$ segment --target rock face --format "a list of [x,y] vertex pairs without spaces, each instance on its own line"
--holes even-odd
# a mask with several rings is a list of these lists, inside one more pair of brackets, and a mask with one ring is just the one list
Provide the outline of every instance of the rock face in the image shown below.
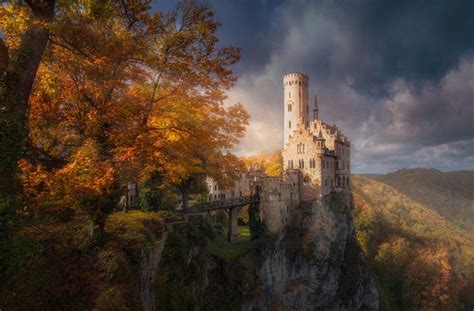
[[167,232],[164,232],[160,240],[156,241],[153,246],[146,252],[142,252],[142,260],[140,266],[139,274],[140,282],[140,299],[142,303],[143,310],[148,311],[152,311],[156,310],[155,298],[153,294],[152,287],[152,283],[157,274],[159,265],[166,242],[168,234]]
[[379,310],[378,293],[373,279],[369,274],[363,260],[363,256],[356,239],[351,213],[351,199],[349,194],[345,193],[327,195],[324,200],[311,202],[304,202],[289,211],[289,217],[287,225],[277,236],[273,245],[265,251],[263,262],[258,271],[260,294],[253,300],[244,305],[243,310]]

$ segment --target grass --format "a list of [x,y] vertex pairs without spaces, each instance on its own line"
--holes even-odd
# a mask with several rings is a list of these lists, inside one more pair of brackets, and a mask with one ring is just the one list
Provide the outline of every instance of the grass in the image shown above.
[[233,259],[238,258],[244,255],[258,244],[258,240],[250,241],[250,231],[248,226],[239,226],[239,232],[240,242],[236,243],[232,243],[227,240],[227,233],[228,229],[226,226],[223,231],[217,233],[215,239],[208,244],[208,248],[211,253],[216,256],[220,258],[227,259]]

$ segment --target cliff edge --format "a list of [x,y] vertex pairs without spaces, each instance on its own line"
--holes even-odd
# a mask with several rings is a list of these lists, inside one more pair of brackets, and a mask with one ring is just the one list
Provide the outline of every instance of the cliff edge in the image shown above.
[[363,259],[363,254],[356,239],[354,225],[351,213],[352,199],[348,193],[331,193],[322,200],[301,203],[296,207],[288,210],[288,222],[286,226],[275,238],[274,244],[263,252],[263,264],[257,269],[259,294],[256,298],[244,305],[243,310],[379,310],[378,294],[374,280],[369,274]]

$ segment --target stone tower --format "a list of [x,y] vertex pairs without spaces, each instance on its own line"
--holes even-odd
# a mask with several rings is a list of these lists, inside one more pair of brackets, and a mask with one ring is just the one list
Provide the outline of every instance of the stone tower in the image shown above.
[[296,128],[298,123],[306,124],[309,120],[308,91],[308,84],[309,80],[308,76],[302,73],[294,72],[286,74],[283,78],[284,92],[284,147],[285,149],[290,136]]

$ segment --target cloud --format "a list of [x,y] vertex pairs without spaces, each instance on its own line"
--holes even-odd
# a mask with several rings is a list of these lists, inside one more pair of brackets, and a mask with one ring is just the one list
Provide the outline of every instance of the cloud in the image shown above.
[[245,154],[281,148],[283,126],[282,75],[291,71],[302,71],[310,75],[310,94],[317,90],[321,118],[328,123],[336,123],[353,140],[353,167],[356,172],[384,172],[405,167],[428,166],[443,169],[473,169],[474,141],[474,38],[470,29],[474,29],[474,19],[470,16],[474,8],[474,1],[440,2],[404,1],[391,2],[369,1],[345,2],[319,1],[292,1],[284,2],[258,1],[213,2],[224,26],[220,33],[223,44],[234,44],[242,47],[242,62],[234,68],[239,76],[238,85],[229,92],[229,103],[241,102],[249,111],[252,118],[247,135],[236,151]]

